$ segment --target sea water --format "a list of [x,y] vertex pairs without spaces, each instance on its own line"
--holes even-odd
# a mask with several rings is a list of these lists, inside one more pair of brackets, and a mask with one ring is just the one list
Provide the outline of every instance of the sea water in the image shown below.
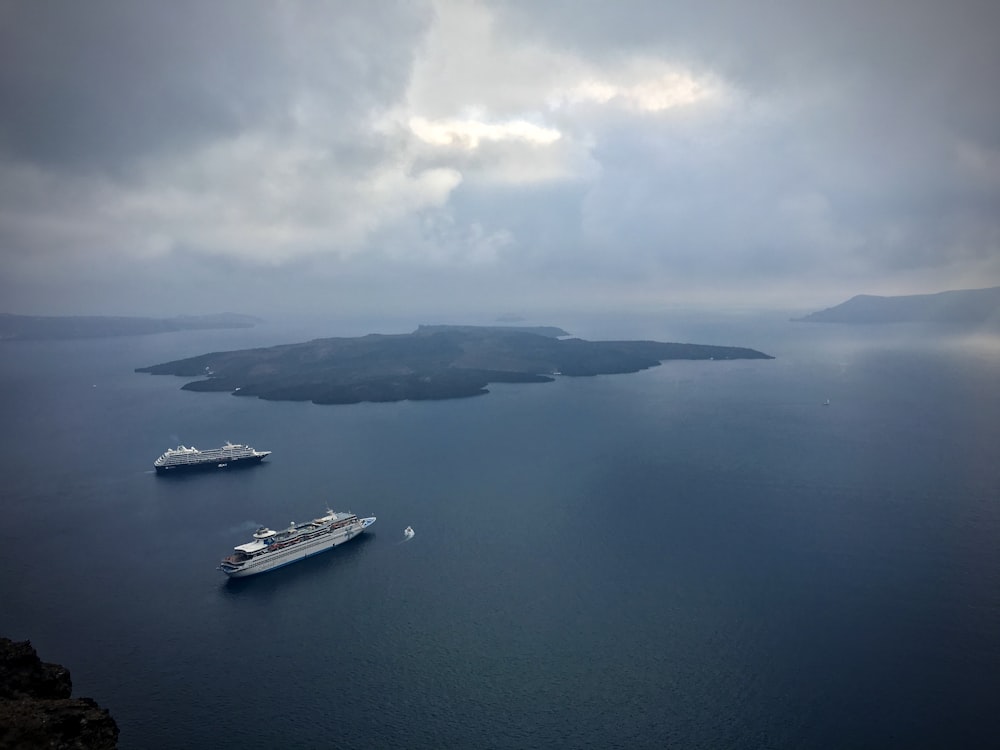
[[[43,659],[70,667],[76,695],[92,696],[119,721],[121,748],[238,747],[760,748],[988,747],[1000,734],[1000,379],[1000,354],[994,340],[898,326],[857,328],[787,322],[788,315],[699,315],[674,312],[639,318],[544,319],[586,338],[640,338],[755,347],[776,360],[669,362],[642,373],[491,386],[487,396],[447,401],[321,406],[180,391],[183,379],[135,374],[133,368],[206,352],[340,335],[411,330],[420,321],[269,324],[253,329],[65,342],[5,342],[0,349],[2,521],[0,525],[0,635],[32,641]],[[215,565],[260,524],[275,528],[321,515],[328,508],[379,517],[367,534],[324,555],[258,577],[229,581]],[[228,439],[274,452],[261,467],[176,478],[155,476],[151,461],[177,443],[213,448]],[[418,532],[410,543],[398,545],[408,524]]]

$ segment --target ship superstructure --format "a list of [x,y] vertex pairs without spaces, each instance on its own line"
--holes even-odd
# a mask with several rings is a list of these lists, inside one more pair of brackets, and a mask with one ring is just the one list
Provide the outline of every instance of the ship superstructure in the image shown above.
[[242,577],[264,572],[295,562],[330,549],[357,536],[376,521],[375,517],[360,518],[352,512],[336,512],[328,509],[326,515],[301,524],[291,524],[287,529],[276,531],[261,526],[253,535],[252,541],[235,547],[233,553],[222,560],[219,569],[231,577]]
[[181,445],[173,449],[169,449],[154,462],[154,467],[158,473],[181,471],[234,468],[258,464],[272,452],[268,451],[258,451],[250,446],[228,442],[221,447],[202,451],[195,448]]

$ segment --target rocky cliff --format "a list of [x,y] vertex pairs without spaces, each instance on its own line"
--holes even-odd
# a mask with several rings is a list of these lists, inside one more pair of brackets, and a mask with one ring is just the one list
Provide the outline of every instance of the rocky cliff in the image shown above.
[[41,662],[29,641],[16,642],[0,637],[0,748],[17,748],[21,750],[110,750],[117,747],[119,729],[110,714],[90,698],[71,698],[72,685],[69,671],[61,665]]

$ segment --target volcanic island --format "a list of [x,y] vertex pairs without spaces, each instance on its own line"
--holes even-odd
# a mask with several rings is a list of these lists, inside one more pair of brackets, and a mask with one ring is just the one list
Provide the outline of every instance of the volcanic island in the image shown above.
[[323,338],[301,343],[225,352],[216,352],[136,369],[136,372],[199,378],[183,385],[183,390],[227,393],[270,400],[309,401],[319,404],[343,404],[460,398],[486,394],[490,383],[550,383],[555,377],[632,373],[654,367],[667,360],[706,360],[769,359],[773,357],[750,348],[650,341],[590,341],[571,337],[563,329],[545,326],[533,327],[423,325],[410,334],[371,334],[359,337]]

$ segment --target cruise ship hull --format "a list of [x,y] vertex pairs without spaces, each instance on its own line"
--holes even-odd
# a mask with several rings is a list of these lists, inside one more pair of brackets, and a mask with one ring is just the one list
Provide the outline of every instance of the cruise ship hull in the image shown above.
[[260,464],[267,455],[259,455],[236,458],[229,458],[225,457],[196,462],[163,466],[159,465],[153,466],[158,474],[171,474],[239,468]]
[[360,535],[376,519],[366,518],[312,540],[302,542],[283,549],[269,550],[264,554],[258,555],[237,566],[224,561],[220,568],[230,578],[241,578],[270,571],[327,551]]

